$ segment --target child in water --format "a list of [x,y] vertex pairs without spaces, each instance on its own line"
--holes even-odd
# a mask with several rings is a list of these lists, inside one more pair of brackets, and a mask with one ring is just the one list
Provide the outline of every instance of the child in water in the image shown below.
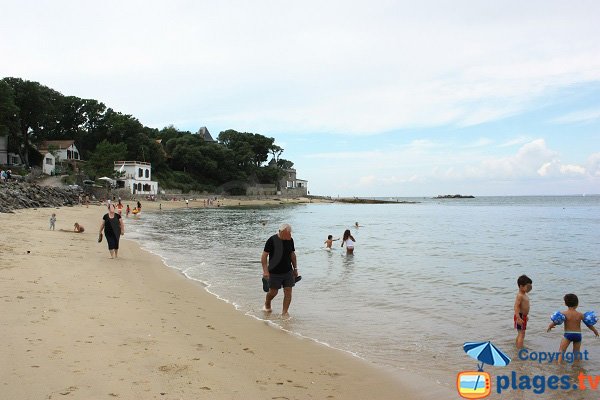
[[518,349],[523,348],[524,344],[524,340],[530,306],[529,298],[527,294],[532,290],[532,280],[525,275],[521,275],[517,281],[519,291],[516,297],[514,308],[514,326],[517,331],[516,346]]
[[347,254],[353,254],[354,249],[354,245],[356,241],[352,235],[349,229],[346,229],[343,235],[341,246],[343,247],[345,243],[346,245]]
[[339,238],[335,239],[332,239],[332,235],[328,235],[327,240],[323,242],[326,246],[326,248],[331,249],[333,241],[335,241],[339,240]]
[[[559,362],[562,362],[562,355],[567,349],[570,343],[573,343],[573,353],[578,354],[580,351],[582,338],[581,329],[581,323],[584,319],[584,315],[576,310],[578,306],[578,297],[574,294],[566,294],[564,298],[565,305],[569,308],[565,311],[561,312],[565,317],[563,338],[561,341],[559,348]],[[590,325],[586,325],[598,338],[599,334],[595,327]],[[548,332],[556,326],[556,323],[552,322],[548,327],[547,332]]]

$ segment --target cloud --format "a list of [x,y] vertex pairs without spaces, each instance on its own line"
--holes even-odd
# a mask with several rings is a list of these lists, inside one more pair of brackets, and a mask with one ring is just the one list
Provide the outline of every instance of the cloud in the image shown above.
[[509,147],[517,145],[521,145],[528,142],[532,140],[530,137],[525,136],[522,136],[515,138],[503,143],[498,145],[498,147]]
[[488,146],[494,142],[492,139],[486,138],[481,138],[476,141],[472,143],[468,144],[463,147],[467,148],[476,148]]
[[600,177],[600,152],[598,153],[593,153],[588,159],[586,168],[590,176],[595,177]]
[[558,160],[553,160],[553,161],[545,163],[537,170],[538,174],[543,177],[554,176],[568,175],[575,176],[580,175],[582,176],[586,174],[586,170],[584,167],[576,165],[564,165]]
[[592,109],[587,109],[569,113],[557,118],[553,119],[551,122],[562,124],[583,123],[591,123],[600,120],[600,108],[594,108]]
[[0,65],[0,76],[17,76],[37,80],[68,95],[99,99],[117,110],[133,114],[143,122],[158,128],[179,121],[181,129],[195,130],[203,124],[216,131],[232,127],[245,131],[276,132],[318,132],[363,135],[414,127],[472,126],[516,115],[540,106],[538,101],[552,102],[552,95],[575,85],[600,81],[600,25],[589,15],[598,15],[600,4],[586,1],[566,8],[559,2],[542,3],[502,2],[502,8],[492,2],[475,5],[468,1],[439,2],[384,1],[320,2],[309,0],[297,5],[269,1],[175,2],[167,4],[158,1],[130,2],[107,1],[101,9],[89,3],[58,0],[30,6],[27,2],[9,2],[2,11],[7,15],[28,15],[26,20],[8,18],[0,28],[0,34],[12,40],[0,42],[0,53],[12,61]]

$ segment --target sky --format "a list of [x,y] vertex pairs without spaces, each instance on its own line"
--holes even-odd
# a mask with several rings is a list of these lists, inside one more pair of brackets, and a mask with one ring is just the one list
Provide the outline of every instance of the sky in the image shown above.
[[307,180],[310,194],[337,196],[434,196],[439,194],[490,195],[600,194],[600,1],[485,1],[447,0],[400,1],[372,0],[293,1],[278,0],[160,1],[0,0],[3,21],[0,25],[0,77],[16,77],[39,82],[66,95],[99,100],[115,110],[138,118],[142,124],[159,129],[170,125],[194,132],[205,125],[214,137],[227,128],[272,137],[284,150],[282,157],[293,162],[299,178]]

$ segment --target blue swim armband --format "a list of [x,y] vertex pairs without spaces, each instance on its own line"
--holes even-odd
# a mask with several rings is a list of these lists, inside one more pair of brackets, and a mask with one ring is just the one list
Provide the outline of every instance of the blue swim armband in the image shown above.
[[550,318],[552,322],[556,325],[561,325],[566,319],[565,315],[560,312],[561,311],[557,311],[553,314],[552,314]]
[[584,314],[583,322],[588,326],[592,326],[596,324],[598,320],[595,311],[589,311]]

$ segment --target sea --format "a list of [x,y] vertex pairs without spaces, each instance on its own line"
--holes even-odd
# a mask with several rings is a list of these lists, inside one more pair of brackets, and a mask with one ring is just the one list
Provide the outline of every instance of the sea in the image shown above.
[[[490,342],[512,360],[508,366],[484,365],[484,371],[490,374],[492,398],[525,399],[539,396],[560,399],[599,398],[599,392],[575,390],[580,374],[600,377],[600,340],[583,325],[583,350],[587,350],[587,360],[563,364],[540,362],[540,354],[557,352],[562,336],[562,326],[546,333],[552,312],[565,309],[563,296],[568,293],[578,294],[581,311],[600,311],[600,195],[556,196],[480,197],[465,199],[408,198],[385,198],[392,204],[350,204],[337,202],[271,206],[194,208],[148,213],[136,220],[128,219],[128,237],[138,241],[143,248],[162,257],[166,265],[201,283],[199,290],[206,290],[250,317],[269,321],[273,326],[354,355],[393,372],[410,372],[428,380],[429,384],[446,388],[457,397],[457,374],[462,371],[477,371],[478,362],[463,351],[464,342]],[[260,258],[266,241],[282,223],[289,223],[292,227],[301,280],[294,289],[289,319],[280,316],[282,293],[273,301],[273,314],[262,312],[265,294],[262,290]],[[530,293],[531,309],[525,339],[526,353],[516,351],[513,315],[518,276],[527,274],[534,282]],[[339,240],[328,251],[323,244],[329,234],[339,238],[349,228],[356,241],[354,254],[347,254]],[[570,378],[569,388],[555,388],[551,376]]]

